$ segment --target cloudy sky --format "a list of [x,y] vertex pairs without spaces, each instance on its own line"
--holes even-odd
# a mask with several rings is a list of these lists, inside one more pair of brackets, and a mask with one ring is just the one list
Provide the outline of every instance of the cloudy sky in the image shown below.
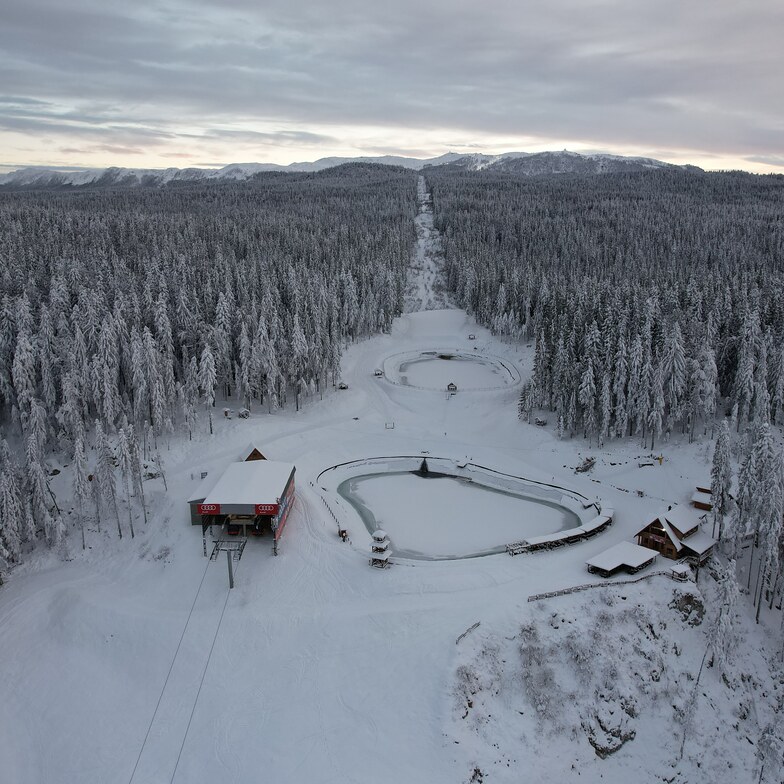
[[715,168],[784,172],[784,1],[773,0],[387,0],[0,0],[0,166],[5,170],[23,165],[164,167],[209,166],[248,161],[287,163],[334,155],[400,154],[421,157],[452,151],[571,150],[643,155]]

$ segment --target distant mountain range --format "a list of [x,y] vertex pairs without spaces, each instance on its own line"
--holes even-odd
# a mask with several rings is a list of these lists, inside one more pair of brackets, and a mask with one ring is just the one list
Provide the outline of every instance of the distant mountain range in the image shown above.
[[583,154],[565,151],[535,153],[513,152],[496,155],[447,153],[437,157],[424,159],[396,156],[342,158],[334,157],[286,165],[255,163],[232,164],[216,169],[187,168],[145,169],[112,167],[101,169],[74,169],[35,167],[27,167],[0,176],[0,187],[9,188],[116,187],[160,186],[172,183],[246,180],[261,172],[316,172],[350,163],[369,163],[396,166],[417,170],[435,166],[445,166],[453,169],[501,171],[526,176],[542,176],[564,174],[594,174],[643,171],[653,169],[684,168],[653,159],[602,154]]

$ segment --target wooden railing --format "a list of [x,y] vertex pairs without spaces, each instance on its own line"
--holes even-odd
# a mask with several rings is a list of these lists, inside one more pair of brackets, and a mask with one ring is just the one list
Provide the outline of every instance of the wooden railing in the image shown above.
[[680,581],[669,569],[668,571],[659,571],[637,577],[633,579],[620,581],[614,581],[599,583],[584,584],[556,591],[535,594],[528,597],[528,602],[565,595],[590,589],[595,588],[633,584],[657,576],[664,576],[674,580]]

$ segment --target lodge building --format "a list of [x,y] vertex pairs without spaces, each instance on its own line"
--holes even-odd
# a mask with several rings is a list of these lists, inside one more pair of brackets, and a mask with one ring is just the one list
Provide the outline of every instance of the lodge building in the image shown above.
[[192,525],[211,525],[226,526],[227,533],[260,536],[267,532],[273,535],[273,550],[277,554],[278,542],[283,531],[295,497],[295,466],[290,463],[267,460],[256,447],[245,452],[241,462],[231,463],[223,473],[207,474],[188,500]]
[[705,515],[700,515],[696,510],[674,504],[651,521],[636,535],[638,545],[657,551],[666,558],[675,560],[686,557],[694,558],[701,564],[711,556],[715,540],[703,531],[700,527]]

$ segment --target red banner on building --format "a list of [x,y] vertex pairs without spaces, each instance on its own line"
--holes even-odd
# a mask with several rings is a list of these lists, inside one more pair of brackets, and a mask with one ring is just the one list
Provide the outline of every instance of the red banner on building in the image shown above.
[[198,509],[198,513],[202,515],[221,515],[221,504],[199,504]]
[[277,504],[255,504],[255,515],[273,515],[277,514],[279,508]]

